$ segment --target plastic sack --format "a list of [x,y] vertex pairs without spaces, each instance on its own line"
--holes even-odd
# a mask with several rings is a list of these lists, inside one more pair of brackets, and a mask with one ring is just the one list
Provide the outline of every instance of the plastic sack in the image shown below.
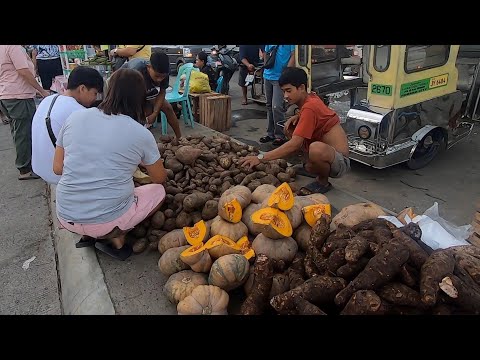
[[192,71],[190,75],[190,92],[193,93],[207,93],[211,92],[211,88],[210,88],[208,75],[204,73],[196,71]]
[[[443,249],[454,246],[463,245],[468,245],[470,244],[466,241],[473,232],[472,225],[456,226],[443,219],[439,214],[437,201],[433,206],[426,210],[423,215],[418,215],[411,219],[406,214],[404,218],[405,223],[413,222],[418,224],[422,232],[421,241],[434,250]],[[398,227],[402,227],[403,225],[397,217],[389,216],[380,216],[396,225]]]

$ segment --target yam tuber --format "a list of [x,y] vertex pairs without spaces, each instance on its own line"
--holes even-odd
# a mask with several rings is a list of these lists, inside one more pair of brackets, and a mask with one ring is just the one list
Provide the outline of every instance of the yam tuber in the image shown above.
[[409,306],[417,308],[421,308],[425,306],[421,301],[420,294],[416,291],[409,287],[401,283],[396,282],[392,282],[383,286],[383,287],[377,290],[377,294],[382,298],[394,305]]
[[354,293],[342,311],[340,315],[383,315],[388,312],[390,307],[373,291],[369,290],[360,290]]
[[446,275],[454,272],[453,271],[455,266],[455,260],[451,251],[447,250],[437,250],[430,255],[421,268],[420,285],[420,292],[423,303],[429,306],[434,306],[436,303],[439,290],[439,284]]
[[372,258],[370,260],[365,268],[345,289],[338,293],[335,299],[335,303],[339,306],[343,306],[354,293],[359,290],[366,290],[375,289],[388,283],[400,271],[401,267],[409,258],[409,252],[406,246],[395,241],[393,241],[381,248],[377,254]]
[[299,252],[295,256],[290,266],[287,270],[288,277],[289,281],[289,288],[292,289],[299,286],[305,282],[304,277],[305,276],[304,263],[305,255]]
[[322,310],[310,302],[299,296],[298,296],[294,298],[294,302],[296,309],[298,315],[327,315],[326,313],[322,311]]
[[411,263],[416,269],[420,270],[422,266],[428,258],[428,254],[421,248],[419,244],[403,231],[400,229],[393,231],[394,239],[395,239],[406,246],[409,250],[410,254],[409,263]]
[[262,315],[268,304],[268,300],[272,285],[274,272],[273,271],[273,262],[264,254],[257,255],[255,263],[253,287],[250,293],[242,305],[240,310],[240,314],[245,315]]
[[353,238],[353,239],[349,241],[345,248],[345,260],[349,262],[356,262],[366,253],[369,248],[368,240],[358,235]]
[[349,280],[357,276],[359,272],[363,270],[367,264],[369,260],[369,259],[365,257],[361,257],[357,262],[352,263],[348,263],[338,268],[336,274],[340,277],[345,278],[343,279]]
[[301,285],[287,292],[276,296],[271,299],[270,303],[275,310],[281,314],[291,313],[295,309],[295,305],[294,301],[295,297],[300,296],[310,302],[317,304],[327,304],[332,301],[337,293],[345,287],[346,283],[344,279],[336,277],[320,276],[316,276],[306,281]]
[[211,195],[207,193],[202,193],[196,192],[194,193],[189,195],[184,198],[183,203],[183,207],[187,212],[191,212],[198,209],[202,209],[206,203],[208,201],[214,199]]

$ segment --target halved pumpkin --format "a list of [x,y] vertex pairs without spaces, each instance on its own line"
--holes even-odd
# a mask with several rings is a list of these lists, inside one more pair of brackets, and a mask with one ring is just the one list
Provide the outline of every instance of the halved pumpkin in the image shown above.
[[251,220],[255,223],[261,225],[261,230],[262,234],[271,239],[279,239],[292,236],[293,231],[292,226],[286,214],[279,210],[269,207],[258,210],[252,214]]
[[240,247],[241,254],[249,260],[256,255],[254,251],[251,247],[251,243],[249,241],[247,236],[244,236],[236,242],[236,245]]
[[331,216],[331,205],[329,204],[315,204],[317,205],[313,205],[307,206],[302,208],[306,222],[307,222],[312,228],[321,216],[322,214],[326,214]]
[[211,257],[215,259],[225,255],[232,254],[237,254],[241,253],[241,249],[239,245],[237,245],[234,241],[227,237],[219,235],[216,235],[211,238],[205,243],[205,247],[208,251]]
[[196,223],[195,223],[193,227],[183,227],[183,231],[187,241],[190,245],[197,245],[201,243],[209,236],[207,227],[204,221],[202,220]]
[[232,223],[237,223],[241,220],[242,214],[242,209],[246,208],[250,204],[252,196],[250,189],[244,186],[238,185],[225,191],[220,198],[218,204],[218,215],[223,218],[223,219]]
[[288,183],[285,182],[275,189],[275,190],[270,196],[268,200],[268,206],[271,207],[277,208],[281,210],[287,210],[291,209],[294,205],[294,201],[295,201],[293,193]]
[[180,258],[184,263],[189,265],[193,271],[198,272],[209,272],[213,262],[209,253],[204,243],[201,243],[190,247],[185,250],[180,254]]
[[225,214],[224,218],[227,217],[226,221],[229,221],[233,223],[238,223],[241,219],[242,213],[242,209],[241,205],[236,198],[232,200],[224,203],[223,206],[223,213]]

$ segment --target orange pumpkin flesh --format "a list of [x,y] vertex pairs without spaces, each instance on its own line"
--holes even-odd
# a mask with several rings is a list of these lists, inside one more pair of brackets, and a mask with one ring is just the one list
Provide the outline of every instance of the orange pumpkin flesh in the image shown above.
[[241,254],[249,260],[251,258],[255,256],[255,252],[254,251],[251,247],[251,245],[249,241],[247,236],[244,236],[235,243],[240,247]]
[[205,239],[207,235],[207,228],[205,222],[202,220],[198,222],[192,227],[185,227],[184,226],[183,231],[188,243],[193,246],[202,243]]
[[200,244],[192,246],[183,251],[180,255],[180,259],[186,264],[190,266],[193,271],[200,272],[208,272],[210,269],[213,262],[209,253],[204,243],[200,243]]
[[290,210],[294,205],[294,196],[292,191],[288,183],[285,182],[275,189],[275,191],[271,195],[268,200],[268,206],[271,207],[277,208],[281,210]]
[[304,217],[307,223],[308,223],[312,228],[321,216],[322,214],[326,214],[331,216],[331,205],[329,204],[315,204],[317,205],[312,205],[304,207],[302,210],[304,214]]
[[225,203],[224,208],[227,215],[229,221],[233,223],[237,223],[241,220],[242,214],[242,209],[241,205],[238,201],[237,199],[233,199],[232,201]]
[[208,249],[209,254],[215,259],[228,254],[236,254],[240,253],[241,248],[234,241],[227,237],[219,235],[216,235],[209,239],[205,245],[205,248]]
[[253,222],[257,224],[264,225],[262,228],[262,232],[266,236],[273,239],[278,239],[284,237],[289,237],[292,235],[293,231],[291,224],[286,214],[279,210],[269,207],[258,210],[252,214],[251,218]]

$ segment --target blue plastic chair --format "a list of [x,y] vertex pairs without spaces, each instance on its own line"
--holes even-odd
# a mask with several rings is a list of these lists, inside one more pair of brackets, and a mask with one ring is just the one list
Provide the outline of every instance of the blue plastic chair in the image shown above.
[[[191,109],[191,105],[189,97],[189,84],[191,71],[199,71],[199,69],[193,67],[193,63],[188,63],[181,66],[178,72],[175,83],[172,89],[172,91],[166,94],[165,99],[167,101],[171,104],[177,103],[181,103],[182,107],[182,114],[185,124],[190,124],[193,129],[194,125],[194,119],[193,114]],[[166,115],[161,111],[161,120],[162,134],[166,136],[168,129],[168,125]],[[184,85],[183,93],[179,93],[180,85],[180,80],[182,75],[186,76],[185,80]]]
[[217,81],[217,86],[215,91],[218,93],[221,93],[221,91],[223,83],[223,76],[220,76]]

